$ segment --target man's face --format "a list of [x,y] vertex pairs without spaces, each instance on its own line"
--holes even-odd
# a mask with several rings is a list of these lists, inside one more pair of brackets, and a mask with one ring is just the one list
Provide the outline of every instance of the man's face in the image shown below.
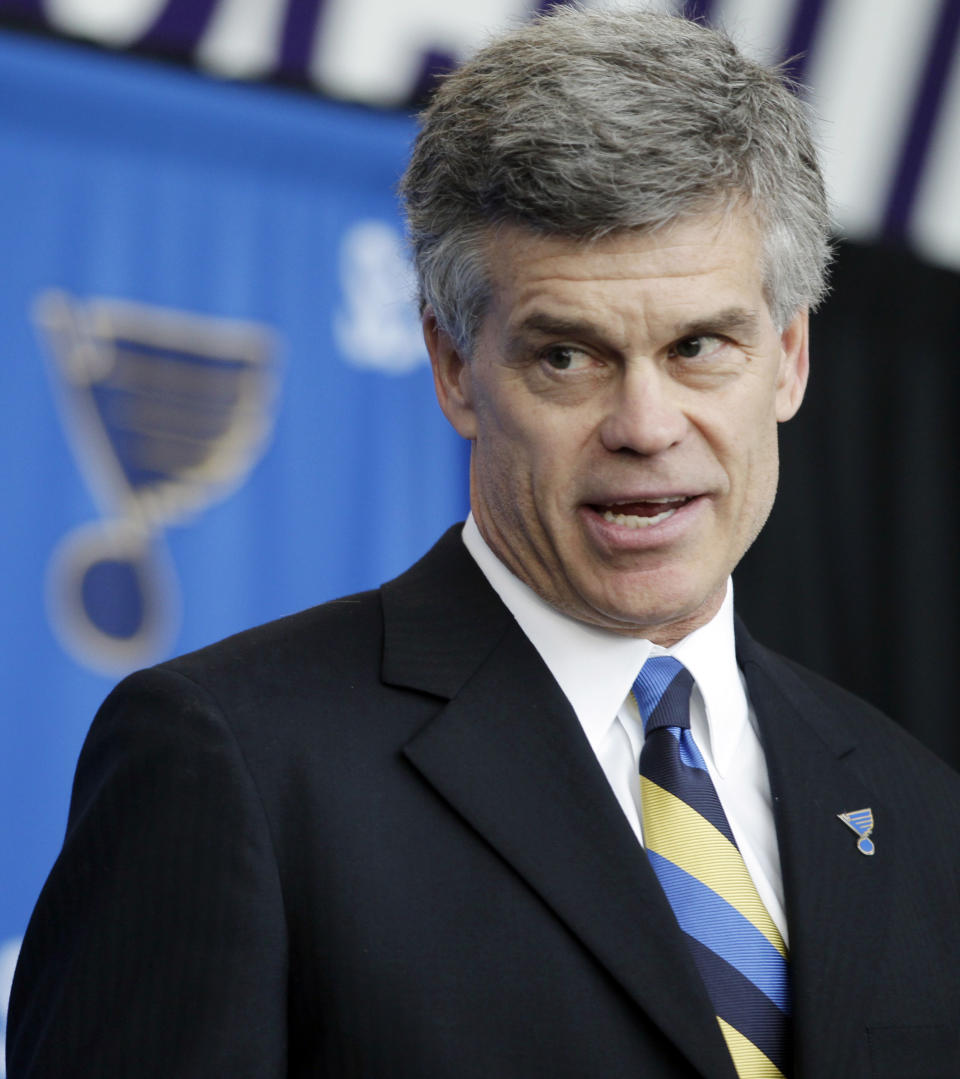
[[778,472],[777,423],[793,416],[802,398],[807,376],[807,318],[803,311],[780,333],[772,321],[762,290],[759,235],[748,213],[692,217],[652,236],[622,231],[592,245],[510,227],[497,232],[490,251],[492,298],[471,356],[463,358],[427,310],[424,322],[440,403],[456,430],[471,441],[471,503],[481,533],[502,562],[550,604],[581,621],[670,645],[712,617],[722,602],[727,577],[758,533],[773,503]]

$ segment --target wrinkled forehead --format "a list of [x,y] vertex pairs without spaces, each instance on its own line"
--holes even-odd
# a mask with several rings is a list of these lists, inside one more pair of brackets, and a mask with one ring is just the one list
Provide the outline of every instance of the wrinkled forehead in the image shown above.
[[518,343],[558,337],[602,342],[612,347],[626,348],[664,337],[706,332],[753,336],[771,329],[772,318],[763,283],[759,230],[748,216],[711,214],[688,219],[657,232],[624,230],[590,241],[533,232],[527,228],[502,228],[489,246],[490,292],[480,329],[486,340]]
[[539,231],[524,225],[509,223],[487,229],[483,249],[490,301],[534,287],[547,279],[568,284],[574,289],[592,284],[599,286],[640,278],[677,277],[735,263],[738,271],[763,279],[765,264],[762,233],[755,216],[742,207],[729,211],[711,211],[678,219],[657,228],[612,230],[600,236],[586,238]]
[[762,258],[766,230],[762,213],[741,197],[722,197],[713,201],[701,210],[647,226],[613,227],[592,235],[555,232],[522,222],[509,220],[489,225],[480,232],[484,261],[491,284],[513,269],[517,254],[537,247],[545,253],[566,255],[573,261],[579,256],[588,258],[607,248],[632,244],[643,250],[670,249],[693,232],[700,238],[713,238],[719,243],[732,241],[756,244],[758,264]]

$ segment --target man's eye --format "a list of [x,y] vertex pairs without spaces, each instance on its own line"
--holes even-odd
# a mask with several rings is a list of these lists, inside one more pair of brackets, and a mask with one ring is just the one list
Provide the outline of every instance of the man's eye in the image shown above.
[[705,334],[682,339],[673,346],[673,352],[681,358],[686,359],[703,358],[710,355],[723,345],[723,339],[717,336]]
[[542,357],[546,364],[554,370],[559,371],[579,370],[587,366],[590,362],[590,357],[582,351],[573,347],[561,346],[553,346],[543,352]]

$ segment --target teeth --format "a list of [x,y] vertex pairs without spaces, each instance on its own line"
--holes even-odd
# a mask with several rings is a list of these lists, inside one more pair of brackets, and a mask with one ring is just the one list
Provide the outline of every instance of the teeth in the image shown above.
[[[675,513],[676,509],[670,509],[650,517],[644,517],[622,514],[616,514],[609,509],[603,512],[604,519],[609,522],[632,529],[637,529],[649,527],[667,519]],[[649,502],[668,502],[674,500],[666,499],[645,499]]]

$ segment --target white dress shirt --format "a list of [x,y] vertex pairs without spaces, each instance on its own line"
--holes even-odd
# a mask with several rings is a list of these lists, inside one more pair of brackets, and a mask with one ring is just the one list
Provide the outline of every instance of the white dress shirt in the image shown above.
[[713,619],[667,650],[644,639],[627,637],[574,620],[551,606],[520,580],[490,550],[470,514],[463,530],[463,542],[487,579],[539,653],[569,701],[621,807],[639,841],[643,843],[638,761],[645,734],[630,687],[649,655],[672,655],[683,663],[696,681],[691,700],[691,732],[702,754],[747,867],[773,921],[787,941],[781,871],[766,764],[742,674],[736,664],[734,632],[732,582],[728,582],[725,600]]

